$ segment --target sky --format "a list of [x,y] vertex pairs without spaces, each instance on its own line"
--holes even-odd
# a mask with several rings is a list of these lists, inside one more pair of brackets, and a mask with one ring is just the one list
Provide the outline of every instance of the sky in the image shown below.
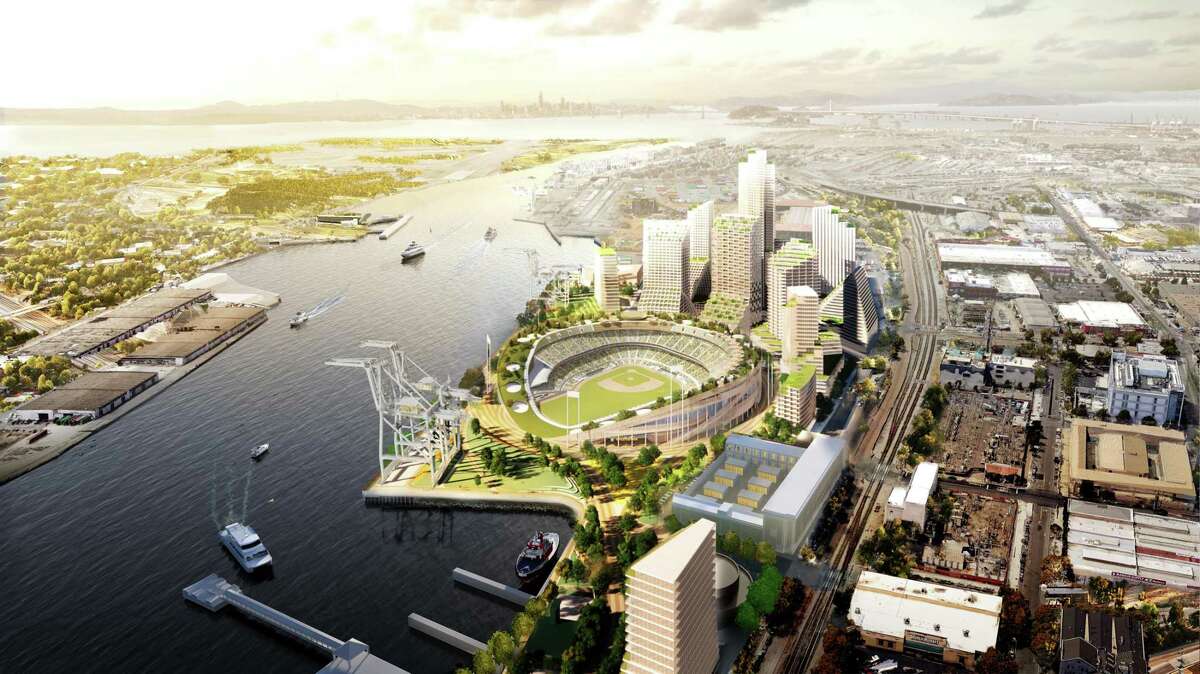
[[426,0],[290,2],[250,0],[183,3],[116,0],[100,2],[9,2],[4,11],[4,75],[0,90],[0,107],[75,107],[172,108],[233,100],[248,104],[360,98],[418,104],[529,102],[541,91],[551,100],[704,103],[730,97],[779,96],[814,90],[873,97],[903,93],[931,100],[949,90],[971,95],[982,93],[1123,92],[1200,90],[1200,3],[1195,0],[538,0]]

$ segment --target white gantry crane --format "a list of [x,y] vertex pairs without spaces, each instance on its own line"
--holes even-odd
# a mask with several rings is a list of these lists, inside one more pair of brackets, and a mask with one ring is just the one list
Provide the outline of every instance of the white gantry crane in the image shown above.
[[379,438],[378,455],[381,485],[397,472],[413,464],[428,463],[433,486],[439,482],[443,472],[462,448],[461,426],[466,414],[465,405],[474,398],[467,391],[436,380],[402,352],[394,342],[372,341],[363,342],[362,347],[380,349],[387,353],[381,358],[344,358],[327,361],[325,365],[365,369],[379,419]]

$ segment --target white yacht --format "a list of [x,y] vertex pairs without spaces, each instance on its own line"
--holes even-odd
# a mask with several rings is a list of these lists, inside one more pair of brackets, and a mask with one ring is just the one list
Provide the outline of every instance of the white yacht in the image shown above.
[[251,450],[251,458],[255,460],[259,459],[269,451],[270,447],[270,443],[265,443],[256,447]]
[[218,534],[222,543],[234,558],[245,571],[250,573],[271,565],[272,559],[267,549],[256,532],[252,527],[235,522],[226,526]]

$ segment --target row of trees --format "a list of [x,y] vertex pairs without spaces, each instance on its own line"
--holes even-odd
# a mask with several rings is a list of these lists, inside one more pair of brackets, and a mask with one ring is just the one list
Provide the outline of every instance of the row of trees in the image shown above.
[[73,368],[70,360],[64,356],[55,355],[50,357],[40,356],[32,356],[24,361],[10,360],[3,365],[3,376],[0,382],[10,392],[21,391],[33,391],[43,393],[76,377],[80,373]]
[[549,607],[548,601],[538,596],[527,602],[522,611],[513,618],[510,630],[495,632],[488,640],[485,648],[474,655],[471,668],[459,668],[455,674],[494,674],[498,666],[510,667],[513,672],[530,672],[542,663],[526,657],[518,659],[516,653],[517,647],[532,634],[538,622],[547,614]]

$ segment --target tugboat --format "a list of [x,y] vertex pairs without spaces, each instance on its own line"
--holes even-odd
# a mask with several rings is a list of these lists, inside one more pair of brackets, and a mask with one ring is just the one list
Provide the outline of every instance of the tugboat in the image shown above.
[[270,443],[264,443],[256,447],[251,450],[251,457],[253,460],[257,460],[261,458],[268,451],[270,447]]
[[401,254],[403,264],[424,255],[425,251],[424,247],[419,244],[415,241],[411,241]]
[[484,236],[484,240],[490,242],[494,240],[497,236],[497,230],[493,227],[489,227],[486,232]]
[[537,573],[550,563],[557,551],[559,543],[559,535],[553,532],[547,533],[538,531],[526,544],[516,563],[516,574],[518,578],[524,580]]
[[267,549],[254,529],[249,526],[238,523],[231,523],[217,533],[222,543],[242,568],[249,574],[272,564],[272,559]]

